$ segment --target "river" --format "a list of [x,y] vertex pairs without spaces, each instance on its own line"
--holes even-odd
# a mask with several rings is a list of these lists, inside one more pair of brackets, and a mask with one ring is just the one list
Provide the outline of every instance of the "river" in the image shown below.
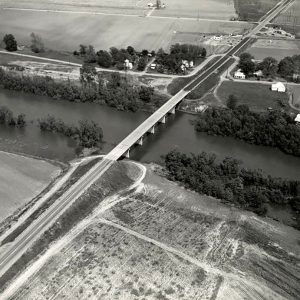
[[[83,119],[94,120],[103,128],[105,143],[102,150],[106,153],[123,138],[150,115],[144,112],[131,113],[118,111],[114,109],[96,104],[84,103],[75,103],[38,96],[9,91],[0,90],[0,106],[4,105],[13,111],[15,115],[25,112],[27,121],[34,120],[34,123],[29,123],[27,127],[23,129],[0,127],[0,150],[19,152],[62,161],[67,161],[75,158],[75,143],[71,139],[52,133],[41,133],[35,121],[50,114],[62,119],[69,124],[74,124]],[[262,146],[250,145],[232,138],[211,136],[197,133],[193,130],[191,123],[197,116],[179,112],[174,116],[170,116],[166,124],[160,124],[155,135],[149,135],[145,141],[143,147],[137,147],[131,152],[132,158],[143,162],[160,162],[162,155],[175,148],[186,153],[200,153],[201,151],[212,152],[221,158],[229,156],[234,157],[242,161],[245,166],[250,168],[261,169],[267,174],[275,176],[293,179],[300,179],[300,158],[287,155],[276,149]]]

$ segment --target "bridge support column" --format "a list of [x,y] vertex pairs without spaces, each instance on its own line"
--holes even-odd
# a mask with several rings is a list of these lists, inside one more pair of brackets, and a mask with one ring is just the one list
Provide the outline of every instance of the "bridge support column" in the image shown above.
[[137,142],[138,145],[142,146],[143,144],[143,137],[141,137]]
[[166,122],[166,116],[165,116],[158,122],[165,124]]
[[175,114],[175,108],[176,107],[172,108],[169,112],[171,114]]
[[124,153],[126,154],[124,154],[126,158],[130,158],[130,149],[129,149]]
[[151,129],[149,131],[149,133],[154,134],[155,132],[155,126],[151,127]]

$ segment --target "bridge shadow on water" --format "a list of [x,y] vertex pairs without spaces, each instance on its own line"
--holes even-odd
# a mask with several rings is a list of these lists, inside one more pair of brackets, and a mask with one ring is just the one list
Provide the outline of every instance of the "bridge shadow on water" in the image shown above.
[[[163,140],[166,135],[171,132],[172,126],[180,122],[183,117],[184,117],[184,113],[176,111],[176,114],[169,114],[166,118],[166,122],[165,124],[161,123],[158,123],[155,127],[155,133],[153,134],[149,133],[144,137],[142,146],[136,144],[135,146],[131,148],[130,153],[130,159],[139,161],[148,162],[143,160],[143,159],[148,152],[153,150],[156,151],[157,153],[157,149],[153,149],[157,147],[156,143],[160,140],[164,141]],[[162,152],[162,153],[158,155],[154,155],[157,157],[161,155],[166,154]],[[159,161],[162,161],[162,158],[160,158]],[[180,135],[180,132],[178,132],[178,135]],[[157,160],[156,158],[156,162],[158,162]],[[166,142],[168,142],[167,139]]]

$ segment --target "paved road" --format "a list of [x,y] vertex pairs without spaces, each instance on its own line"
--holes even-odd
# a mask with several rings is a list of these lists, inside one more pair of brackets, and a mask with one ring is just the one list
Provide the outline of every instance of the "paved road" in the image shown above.
[[105,157],[104,159],[97,164],[90,170],[79,180],[46,211],[39,219],[34,222],[10,245],[3,251],[0,257],[0,277],[11,267],[13,263],[17,261],[45,230],[49,228],[62,213],[94,183],[101,177],[104,172],[140,138],[144,134],[162,117],[167,113],[191,91],[220,68],[224,64],[234,55],[242,49],[250,42],[251,36],[257,32],[285,8],[292,0],[285,0],[273,10],[267,14],[267,17],[254,28],[239,44],[228,51],[225,56],[220,59],[207,70],[197,75],[196,78],[173,97],[145,121],[109,153]]

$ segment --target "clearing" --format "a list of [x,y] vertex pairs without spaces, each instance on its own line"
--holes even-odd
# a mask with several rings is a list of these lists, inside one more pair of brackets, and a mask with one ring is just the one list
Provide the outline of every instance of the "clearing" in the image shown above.
[[80,223],[69,233],[57,242],[14,282],[4,295],[16,300],[21,299],[142,299],[256,299],[260,298],[277,299],[296,298],[300,291],[297,279],[299,275],[299,232],[292,228],[224,205],[215,199],[190,192],[158,175],[153,171],[156,167],[148,165],[145,179],[136,185],[136,189],[120,197],[113,196],[104,200],[91,216]]
[[269,84],[252,83],[244,82],[238,82],[226,81],[222,83],[217,92],[218,97],[222,100],[225,106],[228,98],[231,94],[236,96],[238,100],[238,104],[244,104],[248,105],[251,110],[256,111],[266,111],[270,106],[274,109],[278,109],[283,108],[281,102],[287,106],[288,106],[288,96],[286,93],[282,93],[274,92],[270,90],[271,83]]
[[0,151],[0,207],[1,205],[0,214],[0,222],[3,220],[16,210],[23,206],[42,191],[46,186],[60,174],[61,169],[54,165],[45,161]]

